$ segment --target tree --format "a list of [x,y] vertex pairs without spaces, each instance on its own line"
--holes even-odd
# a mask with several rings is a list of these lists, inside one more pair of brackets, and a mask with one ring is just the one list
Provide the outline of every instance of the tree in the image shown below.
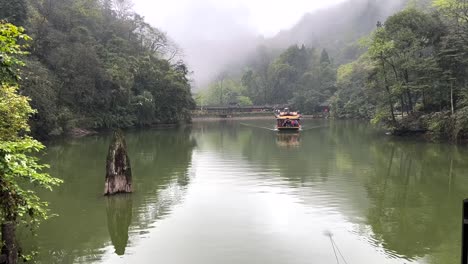
[[0,3],[0,20],[5,20],[11,23],[18,25],[22,25],[26,22],[27,16],[27,5],[25,0],[1,0]]
[[3,237],[7,253],[8,263],[16,263],[18,248],[15,244],[14,233],[15,226],[29,217],[29,224],[37,224],[40,219],[46,219],[48,215],[46,202],[41,202],[39,198],[31,189],[27,189],[25,184],[30,183],[51,190],[53,186],[58,185],[61,181],[42,171],[48,166],[41,164],[35,154],[45,148],[42,144],[27,135],[29,131],[28,119],[35,111],[29,106],[29,98],[18,93],[18,87],[14,79],[18,78],[17,73],[13,68],[23,63],[16,56],[26,54],[23,50],[24,46],[18,43],[22,40],[29,40],[28,36],[24,34],[24,29],[2,22],[0,26],[0,55],[3,59],[0,75],[1,84],[0,89],[0,220],[2,224]]
[[363,55],[357,60],[351,63],[340,66],[337,71],[337,82],[336,80],[337,92],[331,97],[331,103],[332,115],[337,118],[355,118],[370,119],[374,117],[375,112],[376,98],[378,98],[375,93],[373,93],[368,84],[368,77],[374,69],[374,64],[368,59],[367,55]]
[[[378,66],[376,68],[376,74],[374,76],[378,74],[381,80],[383,80],[383,87],[385,88],[387,105],[390,112],[391,120],[394,126],[396,122],[394,106],[394,96],[393,92],[390,87],[391,86],[388,79],[388,63],[387,65],[388,57],[392,55],[392,51],[394,48],[393,43],[389,40],[385,30],[379,23],[378,28],[374,33],[372,37],[372,41],[369,47],[369,53],[371,57]],[[376,117],[383,116],[381,115],[377,115]]]
[[227,78],[229,79],[223,79],[218,82],[211,85],[205,90],[199,94],[199,103],[203,103],[203,105],[238,105],[246,106],[254,104],[248,95],[246,86],[244,86],[242,81],[237,80]]
[[325,50],[327,49],[323,49],[321,54],[320,61],[321,64],[329,64],[331,63],[328,52]]
[[468,45],[468,2],[459,0],[434,0],[434,4],[438,9],[445,19],[445,23],[447,26],[447,34],[443,36],[438,47],[437,61],[443,70],[443,79],[445,83],[446,90],[450,90],[450,102],[452,113],[457,109],[458,100],[461,104],[460,107],[467,106],[468,91],[466,85],[467,80],[466,75],[468,67],[468,55],[467,51]]
[[31,120],[32,134],[39,138],[46,138],[68,133],[78,127],[83,129],[120,128],[170,122],[173,123],[190,121],[190,108],[193,104],[190,91],[191,87],[188,77],[190,71],[185,67],[184,71],[179,62],[181,51],[168,35],[147,23],[144,18],[133,11],[131,1],[127,0],[46,0],[42,1],[26,1],[28,12],[25,27],[33,39],[28,49],[31,53],[26,62],[29,66],[23,69],[23,78],[20,83],[21,93],[31,98],[31,105],[40,112],[34,114]]

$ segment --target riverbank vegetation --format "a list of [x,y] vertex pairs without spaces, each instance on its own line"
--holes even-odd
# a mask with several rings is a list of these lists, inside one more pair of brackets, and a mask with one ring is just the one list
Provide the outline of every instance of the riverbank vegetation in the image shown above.
[[[368,119],[384,125],[396,134],[421,133],[433,139],[449,139],[454,141],[468,138],[468,91],[466,74],[468,60],[468,3],[460,0],[437,0],[433,1],[408,1],[402,10],[390,16],[384,21],[374,21],[374,30],[367,35],[361,36],[355,34],[355,41],[343,45],[340,41],[344,36],[338,37],[335,45],[325,47],[315,46],[311,43],[291,46],[283,51],[265,46],[259,47],[245,67],[241,74],[224,74],[207,90],[199,94],[198,103],[213,104],[226,104],[222,83],[227,79],[236,84],[237,98],[244,97],[245,102],[249,99],[254,104],[288,104],[305,113],[321,111],[325,108],[330,108],[331,114],[336,118],[357,118]],[[332,56],[328,51],[329,47],[334,51]]]
[[69,132],[74,128],[96,129],[118,127],[145,126],[160,123],[174,123],[188,121],[190,117],[190,109],[195,106],[191,95],[188,68],[181,59],[181,51],[165,33],[145,22],[144,18],[132,11],[132,3],[127,0],[51,0],[39,1],[11,0],[0,2],[0,18],[19,26],[23,26],[33,39],[28,48],[30,55],[23,59],[27,66],[22,68],[21,93],[31,98],[31,106],[37,110],[31,121],[32,132],[42,138]]
[[44,147],[41,143],[27,135],[30,131],[29,120],[30,116],[36,113],[31,107],[29,98],[19,93],[18,82],[20,78],[16,67],[25,65],[17,56],[26,55],[24,42],[29,41],[30,37],[24,33],[24,29],[17,27],[10,23],[0,22],[0,144],[0,221],[2,240],[0,244],[1,250],[0,259],[7,263],[17,263],[19,254],[25,259],[30,258],[21,252],[15,237],[16,226],[21,223],[25,224],[31,228],[36,226],[40,220],[48,217],[47,203],[41,201],[34,191],[26,187],[30,183],[50,190],[62,181],[52,177],[43,171],[48,165],[41,164],[36,156]]

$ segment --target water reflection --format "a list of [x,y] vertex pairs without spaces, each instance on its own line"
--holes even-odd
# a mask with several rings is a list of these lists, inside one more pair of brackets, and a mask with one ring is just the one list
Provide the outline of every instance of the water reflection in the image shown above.
[[428,255],[435,259],[434,263],[456,263],[459,259],[460,237],[461,231],[459,223],[461,208],[461,202],[467,192],[467,178],[462,176],[467,167],[462,154],[457,149],[433,144],[418,144],[407,142],[389,142],[381,146],[372,148],[377,163],[373,172],[369,175],[365,184],[372,205],[369,209],[368,221],[374,231],[374,240],[384,244],[390,254],[396,254],[404,256],[409,259],[414,259]]
[[331,263],[335,260],[329,239],[322,233],[328,229],[334,234],[333,238],[350,263],[459,263],[461,201],[468,192],[468,178],[464,176],[468,168],[468,148],[441,144],[430,144],[413,140],[399,140],[384,136],[364,122],[305,121],[307,126],[317,128],[290,135],[283,135],[260,127],[268,127],[271,121],[251,121],[252,126],[243,126],[239,121],[195,123],[192,129],[151,130],[127,132],[127,140],[134,170],[134,194],[109,200],[101,196],[108,138],[100,136],[50,146],[48,157],[54,175],[65,179],[65,184],[53,193],[42,193],[43,197],[52,204],[52,210],[60,215],[41,227],[36,245],[41,251],[41,263],[152,263],[155,254],[161,263],[310,263],[311,258],[321,263]]
[[64,180],[64,184],[52,192],[40,192],[41,197],[50,203],[52,211],[60,215],[44,223],[38,231],[37,240],[26,239],[25,249],[37,250],[41,253],[37,258],[37,263],[86,263],[101,262],[105,254],[105,246],[112,244],[116,255],[124,255],[129,244],[140,234],[153,226],[154,222],[169,214],[172,208],[182,200],[191,177],[190,171],[193,150],[196,145],[189,128],[137,131],[125,131],[130,158],[132,162],[135,193],[105,198],[102,194],[105,175],[105,161],[110,135],[103,135],[54,143],[48,147],[48,153],[45,161],[51,164],[51,174]]
[[[466,160],[468,153],[465,146],[454,146],[443,144],[433,144],[411,139],[398,139],[376,135],[370,135],[362,124],[346,123],[334,127],[332,134],[338,147],[337,152],[346,157],[353,170],[362,170],[362,174],[355,174],[366,190],[370,204],[366,216],[366,222],[372,229],[371,239],[375,245],[383,245],[390,256],[400,256],[408,260],[427,259],[427,263],[458,263],[460,258],[460,250],[461,227],[460,222],[461,202],[468,193],[468,178],[464,177],[468,164]],[[344,124],[349,129],[341,129]]]
[[[331,122],[328,128],[301,132],[300,145],[292,147],[294,140],[282,135],[248,127],[239,127],[235,123],[215,124],[205,124],[203,129],[210,125],[212,130],[220,133],[204,132],[204,146],[208,148],[239,153],[259,172],[255,176],[274,185],[282,184],[299,189],[294,194],[306,205],[314,207],[323,206],[327,208],[326,213],[339,212],[345,215],[350,222],[360,226],[357,230],[351,231],[363,236],[376,248],[383,247],[385,254],[391,259],[401,259],[423,263],[459,263],[459,255],[461,227],[460,222],[461,202],[468,193],[468,178],[463,176],[468,169],[466,159],[468,152],[465,146],[453,146],[445,144],[433,144],[411,139],[397,139],[385,136],[372,128],[367,123],[346,121],[344,122]],[[267,121],[258,126],[268,126]]]
[[298,133],[278,133],[276,142],[279,147],[288,148],[300,147],[300,134]]
[[125,254],[125,250],[127,246],[129,236],[128,233],[132,218],[132,203],[133,199],[131,194],[118,194],[120,195],[109,196],[105,198],[106,200],[107,222],[109,234],[113,245],[115,249],[115,253],[120,256]]

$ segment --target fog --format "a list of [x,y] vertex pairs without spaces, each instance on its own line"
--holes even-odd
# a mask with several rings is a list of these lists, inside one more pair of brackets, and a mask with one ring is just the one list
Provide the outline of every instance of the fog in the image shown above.
[[232,64],[243,60],[247,53],[266,37],[271,37],[283,29],[288,29],[298,22],[305,13],[309,12],[344,1],[345,0],[330,0],[326,1],[318,0],[271,1],[265,0],[225,0],[221,1],[201,0],[180,0],[164,1],[134,0],[134,9],[141,14],[153,25],[166,32],[183,50],[185,59],[194,72],[195,86],[201,87],[205,85],[228,64]]
[[318,40],[322,35],[337,31],[334,27],[350,23],[355,18],[349,13],[354,13],[358,18],[367,5],[379,3],[381,11],[369,19],[377,19],[388,16],[390,12],[404,0],[302,0],[280,1],[256,0],[183,0],[162,1],[134,0],[134,10],[141,14],[152,24],[168,34],[183,50],[184,58],[193,72],[192,76],[195,89],[205,86],[225,68],[229,65],[242,63],[253,49],[260,44],[269,43],[275,47],[288,45],[300,42],[308,44],[321,44]]

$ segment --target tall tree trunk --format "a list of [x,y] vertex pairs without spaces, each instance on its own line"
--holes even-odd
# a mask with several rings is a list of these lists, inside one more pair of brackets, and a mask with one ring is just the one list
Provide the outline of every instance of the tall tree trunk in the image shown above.
[[127,152],[127,148],[124,136],[120,130],[114,132],[113,139],[109,147],[107,159],[106,170],[105,188],[104,195],[110,195],[118,193],[132,193],[132,174],[131,170],[130,161]]
[[2,240],[4,243],[4,245],[1,251],[2,255],[6,258],[6,264],[16,264],[18,261],[18,247],[15,235],[16,224],[14,222],[10,221],[11,222],[6,222],[1,225]]
[[404,73],[405,83],[406,91],[408,99],[409,112],[413,112],[414,106],[413,107],[412,95],[410,90],[408,86],[409,81],[409,77],[408,70],[405,70]]
[[426,111],[426,105],[427,105],[425,92],[425,88],[422,88],[422,100],[423,106],[422,110],[425,111]]
[[223,106],[223,80],[221,80],[220,83],[220,105]]
[[400,96],[401,106],[401,116],[403,120],[404,114],[404,100],[403,95]]
[[409,113],[413,112],[414,108],[413,102],[412,100],[412,96],[410,91],[408,87],[406,85],[406,92],[408,99],[408,107],[407,112]]
[[450,96],[451,110],[452,116],[454,113],[454,104],[453,89],[453,81],[451,81],[450,86]]
[[385,67],[385,61],[382,55],[381,57],[382,63],[382,67],[384,78],[384,82],[385,88],[388,94],[388,101],[390,109],[392,120],[395,125],[396,123],[396,118],[395,118],[393,102],[391,92],[388,83]]

